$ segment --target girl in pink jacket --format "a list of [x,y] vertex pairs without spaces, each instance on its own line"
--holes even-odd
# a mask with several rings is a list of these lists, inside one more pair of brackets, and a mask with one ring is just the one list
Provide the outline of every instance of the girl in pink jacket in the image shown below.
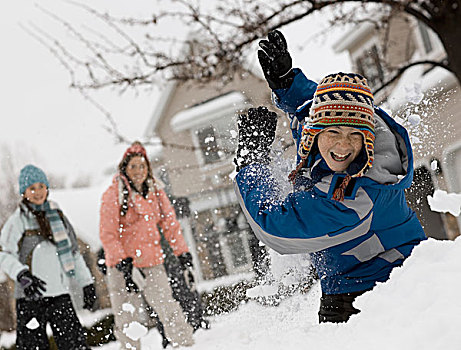
[[140,317],[138,308],[132,307],[140,303],[136,300],[143,294],[145,299],[156,312],[164,326],[166,336],[173,345],[191,346],[193,329],[187,322],[178,302],[174,300],[163,263],[163,253],[160,243],[159,227],[182,264],[186,266],[190,262],[191,257],[173,208],[165,193],[155,182],[145,148],[139,142],[135,142],[127,149],[119,166],[119,173],[114,177],[112,185],[103,194],[100,212],[100,237],[104,249],[107,268],[107,282],[115,318],[115,335],[121,344],[122,349],[141,349],[139,338],[131,336],[130,327],[135,327]]

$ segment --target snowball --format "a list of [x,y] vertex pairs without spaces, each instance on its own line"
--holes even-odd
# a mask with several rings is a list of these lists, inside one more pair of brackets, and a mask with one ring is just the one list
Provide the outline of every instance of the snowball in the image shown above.
[[209,136],[205,138],[204,143],[206,144],[214,141],[215,139],[213,136]]
[[230,130],[231,137],[233,138],[237,138],[238,134],[235,130]]
[[432,196],[427,196],[428,203],[432,211],[441,212],[445,213],[448,212],[455,216],[459,216],[461,212],[461,194],[453,193],[448,193],[442,190],[436,190]]
[[419,125],[421,121],[421,117],[419,115],[415,114],[410,114],[408,118],[408,122],[413,126],[415,126]]
[[31,319],[26,325],[27,328],[33,330],[38,328],[39,327],[39,323],[35,317]]
[[122,310],[126,312],[129,312],[133,314],[135,310],[135,307],[132,305],[128,303],[123,303],[122,306]]
[[213,65],[215,65],[219,63],[219,60],[217,56],[215,55],[209,55],[206,60],[208,64]]
[[139,257],[140,257],[142,253],[140,249],[136,249],[136,256]]
[[123,328],[123,332],[126,336],[135,341],[139,340],[142,337],[147,334],[148,330],[147,328],[136,321],[132,322],[128,325],[129,326]]
[[430,165],[432,171],[436,171],[438,167],[438,165],[437,160],[433,160]]

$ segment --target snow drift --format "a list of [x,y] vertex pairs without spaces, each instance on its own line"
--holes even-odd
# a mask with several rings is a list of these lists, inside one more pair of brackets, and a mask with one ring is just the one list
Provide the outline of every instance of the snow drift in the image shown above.
[[[239,310],[230,314],[211,318],[211,330],[200,330],[195,333],[196,344],[190,349],[211,350],[234,350],[247,349],[256,350],[301,349],[382,350],[394,349],[417,350],[428,349],[461,350],[461,304],[460,300],[461,280],[461,237],[453,241],[438,241],[430,239],[417,246],[411,256],[407,259],[402,267],[394,269],[388,282],[379,284],[371,291],[358,298],[355,304],[362,312],[351,317],[347,324],[318,324],[317,315],[319,304],[320,289],[318,282],[308,294],[296,295],[285,300],[278,307],[264,306],[255,301],[242,305]],[[161,349],[161,338],[156,330],[152,330],[142,338],[143,349]],[[107,350],[118,348],[115,342],[102,347]]]

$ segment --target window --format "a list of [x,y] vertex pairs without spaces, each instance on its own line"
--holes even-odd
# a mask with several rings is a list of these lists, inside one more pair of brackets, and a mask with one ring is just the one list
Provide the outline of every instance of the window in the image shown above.
[[243,233],[239,232],[232,232],[226,236],[226,241],[229,248],[232,263],[234,268],[238,268],[246,266],[249,262],[246,252],[244,240]]
[[197,131],[197,135],[200,149],[201,149],[201,153],[205,164],[211,164],[216,162],[220,160],[219,151],[213,126],[208,126],[208,127],[201,129]]
[[171,194],[172,187],[171,184],[168,171],[164,168],[163,167],[158,170],[157,170],[156,174],[163,183],[165,185],[164,190],[169,197]]
[[424,48],[426,54],[430,53],[433,49],[433,48],[429,34],[429,31],[426,25],[420,21],[418,21],[418,25],[422,40],[424,47]]
[[235,119],[232,115],[227,117],[224,117],[214,120],[212,124],[197,130],[196,134],[201,157],[205,165],[216,163],[227,159],[235,153],[235,140],[231,135],[231,130],[235,129]]
[[379,56],[377,45],[373,45],[361,55],[363,56],[358,57],[356,61],[357,68],[360,74],[364,76],[367,80],[370,86],[375,88],[381,85],[384,81],[384,73]]

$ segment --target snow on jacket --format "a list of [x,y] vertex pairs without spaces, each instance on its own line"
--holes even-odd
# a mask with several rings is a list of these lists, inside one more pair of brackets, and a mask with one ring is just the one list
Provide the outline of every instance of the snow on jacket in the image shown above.
[[[16,280],[18,273],[25,269],[29,269],[32,274],[46,282],[46,292],[42,292],[45,297],[52,297],[70,293],[70,288],[75,284],[71,282],[72,277],[68,277],[64,270],[58,257],[56,245],[42,236],[38,234],[40,228],[34,214],[24,205],[20,204],[18,209],[12,214],[6,222],[1,232],[0,239],[0,268],[4,271],[16,282],[15,291],[16,300],[25,296],[22,289],[18,285]],[[75,262],[75,279],[79,286],[83,287],[93,283],[93,278],[83,258],[79,252],[76,236],[72,226],[66,217],[62,215],[63,222],[71,241],[73,254]]]
[[[165,192],[161,189],[150,191],[146,198],[130,188],[126,179],[116,174],[112,184],[103,195],[100,213],[100,236],[105,252],[107,266],[114,266],[122,260],[131,256],[135,267],[148,267],[162,264],[164,260],[160,240],[159,226],[173,250],[174,254],[178,256],[189,251],[181,231],[180,225],[176,217],[175,212]],[[122,187],[120,181],[124,181],[129,192],[128,208],[125,215],[121,217],[121,208],[119,191]]]
[[[258,238],[273,249],[283,254],[309,253],[320,278],[323,292],[327,294],[336,294],[368,290],[377,283],[386,281],[394,267],[401,265],[404,259],[409,256],[414,246],[426,238],[423,230],[415,214],[406,203],[404,189],[410,187],[413,176],[413,155],[407,131],[380,109],[375,108],[376,123],[375,158],[373,166],[364,176],[353,180],[352,190],[346,192],[345,200],[341,202],[332,199],[333,191],[345,174],[332,172],[320,157],[310,171],[300,178],[294,191],[285,198],[280,199],[277,181],[268,165],[254,164],[246,167],[237,174],[235,181],[236,194],[245,214]],[[312,81],[307,80],[300,70],[296,70],[295,81],[289,89],[275,91],[277,105],[287,111],[291,119],[294,140],[298,143],[303,120],[298,120],[293,113],[298,105],[312,97],[316,87]]]

